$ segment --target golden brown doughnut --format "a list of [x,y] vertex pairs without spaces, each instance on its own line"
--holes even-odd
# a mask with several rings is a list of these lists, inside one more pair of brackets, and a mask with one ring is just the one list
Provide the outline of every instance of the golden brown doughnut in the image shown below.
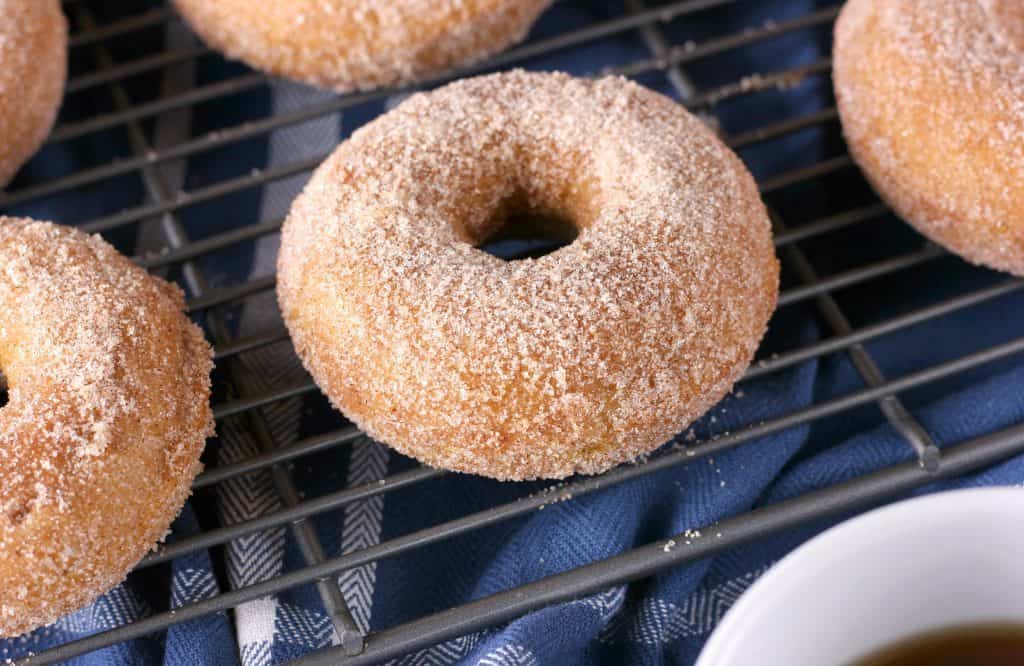
[[835,29],[834,76],[838,106],[850,151],[877,191],[898,213],[922,233],[970,261],[1024,276],[1024,1],[1011,0],[852,0],[844,6]]
[[36,152],[47,136],[55,120],[62,98],[66,75],[67,47],[67,25],[58,0],[1,0],[0,5],[0,187],[6,185],[22,165]]
[[[433,92],[415,96],[352,135],[317,171],[286,220],[279,259],[278,296],[289,331],[307,369],[336,407],[373,437],[430,465],[502,479],[559,478],[578,472],[597,473],[658,447],[715,404],[748,366],[777,300],[778,272],[767,213],[754,182],[738,158],[698,120],[673,101],[619,77],[584,81],[563,74],[513,72],[459,81]],[[505,261],[477,249],[516,211],[539,213],[572,222],[579,231],[575,242],[541,258]]]
[[0,367],[6,379],[10,402],[0,408],[0,636],[13,636],[53,621],[111,589],[163,537],[188,496],[191,482],[200,469],[199,455],[214,426],[208,401],[211,352],[200,331],[184,316],[182,291],[145,273],[101,239],[45,222],[0,217]]
[[538,16],[553,0],[285,0],[263,3],[256,9],[250,0],[174,0],[179,11],[204,41],[217,50],[261,70],[341,92],[407,84],[454,67],[468,65],[522,40]]

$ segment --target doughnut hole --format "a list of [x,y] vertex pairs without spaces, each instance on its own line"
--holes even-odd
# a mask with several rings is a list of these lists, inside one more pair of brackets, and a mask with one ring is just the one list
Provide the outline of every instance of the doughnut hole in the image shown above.
[[520,195],[501,203],[497,213],[491,223],[491,230],[486,237],[473,244],[479,249],[493,256],[509,261],[513,261],[544,256],[570,244],[578,237],[579,229],[572,219],[552,211],[534,208]]
[[5,375],[4,375],[2,366],[0,368],[0,409],[7,405],[9,401],[8,387]]
[[[463,239],[475,248],[506,261],[514,261],[545,256],[569,245],[598,218],[603,201],[602,192],[591,161],[576,151],[545,145],[541,137],[527,141],[514,152],[520,159],[518,164],[502,163],[498,159],[492,165],[495,172],[481,179],[477,173],[467,175],[465,182],[480,198],[482,214],[472,213],[456,220],[457,231]],[[537,164],[548,164],[555,160],[562,161],[563,169],[538,171]]]

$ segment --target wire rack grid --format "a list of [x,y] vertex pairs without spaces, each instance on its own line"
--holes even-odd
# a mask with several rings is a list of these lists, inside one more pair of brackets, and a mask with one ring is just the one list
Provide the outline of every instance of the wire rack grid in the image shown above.
[[[265,530],[288,527],[302,550],[305,567],[39,653],[30,663],[53,663],[302,585],[314,584],[340,640],[338,644],[296,660],[301,664],[376,663],[455,637],[506,622],[529,611],[635,580],[806,522],[856,510],[942,478],[964,474],[1024,452],[1024,423],[938,448],[931,435],[901,400],[901,395],[961,377],[1024,352],[1024,330],[972,351],[892,378],[885,376],[869,350],[869,344],[1018,293],[1024,282],[982,272],[959,293],[872,319],[860,304],[936,262],[954,262],[944,251],[917,238],[868,259],[845,260],[837,247],[863,227],[904,228],[867,189],[842,145],[772,173],[756,174],[774,221],[785,278],[779,309],[812,308],[826,334],[760,358],[743,380],[754,380],[810,361],[846,355],[863,385],[802,408],[592,477],[582,478],[335,557],[329,557],[308,520],[358,501],[414,487],[446,474],[423,466],[309,498],[305,498],[289,464],[306,457],[353,443],[361,434],[350,424],[285,443],[273,440],[263,408],[316,391],[311,379],[255,391],[239,366],[247,353],[288,340],[280,326],[238,337],[230,324],[231,307],[274,289],[273,275],[212,287],[201,260],[278,232],[282,219],[260,220],[192,239],[181,219],[187,210],[231,196],[255,196],[260,186],[310,172],[327,152],[266,170],[229,176],[188,190],[167,168],[342,110],[358,109],[402,92],[394,90],[327,97],[297,109],[207,131],[192,126],[190,115],[205,105],[230,105],[238,94],[269,85],[267,76],[247,70],[213,82],[175,81],[175,71],[216,55],[194,40],[174,47],[162,43],[124,57],[122,44],[181,27],[171,7],[140,3],[136,11],[109,20],[87,0],[69,0],[63,4],[75,29],[70,42],[73,67],[67,94],[101,98],[93,113],[60,121],[48,141],[49,146],[117,134],[130,146],[129,154],[65,173],[23,175],[0,199],[5,212],[60,196],[87,195],[92,189],[121,178],[141,188],[142,200],[126,210],[102,210],[78,226],[113,237],[155,219],[163,238],[163,252],[135,257],[146,268],[179,278],[189,295],[188,310],[204,324],[215,347],[222,386],[214,410],[219,424],[233,418],[253,435],[260,449],[245,459],[208,468],[194,483],[198,503],[221,483],[258,470],[268,470],[281,501],[277,511],[234,524],[205,523],[204,530],[161,547],[138,565],[142,569]],[[560,498],[576,498],[790,429],[854,411],[867,409],[900,433],[913,456],[903,463],[723,520],[714,526],[714,538],[693,539],[688,549],[664,549],[665,538],[618,555],[365,635],[354,620],[337,585],[338,573],[529,514]],[[558,33],[540,35],[478,66],[425,83],[427,88],[460,75],[528,64],[539,56],[573,53],[610,37],[634,36],[647,52],[614,66],[609,71],[659,84],[713,124],[722,110],[768,118],[762,123],[722,137],[744,157],[754,150],[792,150],[792,139],[812,132],[838,136],[838,116],[833,103],[777,118],[760,112],[768,99],[785,98],[807,85],[828,85],[830,58],[819,55],[780,69],[761,57],[744,78],[701,86],[692,71],[714,71],[716,60],[775,43],[786,49],[828,33],[839,7],[824,1],[796,15],[782,15],[738,31],[728,24],[717,34],[694,41],[673,41],[674,25],[722,18],[739,0],[685,0],[648,5],[642,0],[627,0],[622,11]],[[792,213],[807,192],[860,192],[826,197],[810,216]],[[156,137],[155,120],[171,118],[171,130]]]

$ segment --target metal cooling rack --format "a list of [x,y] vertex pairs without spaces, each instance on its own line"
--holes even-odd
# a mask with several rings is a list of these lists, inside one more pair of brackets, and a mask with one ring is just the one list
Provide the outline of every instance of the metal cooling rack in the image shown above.
[[[136,259],[148,269],[178,269],[190,296],[189,310],[204,321],[233,396],[214,405],[217,420],[240,416],[261,447],[261,452],[237,463],[208,469],[195,482],[197,492],[254,470],[270,470],[284,508],[271,514],[182,538],[150,555],[138,566],[146,567],[263,530],[289,526],[302,550],[306,566],[269,580],[78,640],[32,656],[33,665],[60,661],[297,586],[315,583],[341,643],[296,660],[299,664],[375,663],[512,619],[526,612],[650,575],[798,524],[867,506],[932,481],[977,470],[1024,452],[1024,423],[938,450],[927,431],[902,404],[899,395],[1024,352],[1024,334],[972,353],[893,378],[883,376],[864,343],[1018,292],[1024,283],[1006,278],[882,320],[855,325],[842,298],[945,257],[943,250],[920,242],[908,251],[820,274],[811,248],[836,234],[887,219],[887,208],[876,199],[855,205],[838,205],[815,218],[794,223],[778,212],[775,199],[799,189],[864,183],[843,149],[814,163],[760,178],[760,187],[774,214],[777,244],[787,279],[779,308],[814,307],[830,336],[762,359],[745,375],[748,380],[834,354],[847,354],[863,381],[861,388],[745,428],[594,477],[575,479],[548,493],[540,493],[398,537],[339,557],[328,558],[307,519],[359,500],[411,487],[445,473],[418,467],[366,485],[345,488],[304,500],[286,463],[354,441],[360,433],[350,426],[287,443],[273,442],[259,408],[316,389],[310,380],[254,394],[236,365],[250,351],[288,339],[283,329],[267,330],[245,338],[234,338],[224,321],[223,309],[274,288],[273,276],[212,289],[195,260],[278,231],[282,220],[262,221],[194,241],[188,237],[178,215],[184,209],[311,170],[325,155],[179,192],[164,181],[160,167],[309,120],[385,98],[396,90],[333,97],[300,109],[196,136],[188,127],[169,146],[154,150],[146,131],[154,118],[227,99],[233,94],[267,85],[266,76],[252,72],[139,101],[129,95],[128,81],[160,76],[168,68],[210,55],[199,43],[118,61],[110,45],[178,21],[171,7],[141,8],[139,12],[101,25],[86,0],[68,0],[63,4],[74,26],[70,57],[91,58],[95,67],[70,79],[68,93],[104,91],[113,106],[94,115],[58,124],[48,142],[59,143],[108,131],[122,132],[134,152],[120,160],[12,188],[0,197],[0,209],[88,188],[120,176],[140,179],[148,202],[84,222],[81,229],[106,233],[158,218],[165,241],[165,252]],[[554,498],[576,497],[743,444],[764,436],[873,404],[903,437],[918,459],[721,521],[714,526],[715,538],[694,538],[686,549],[664,549],[665,539],[616,556],[364,636],[354,624],[335,580],[340,572],[536,511]],[[578,49],[608,36],[635,35],[647,47],[648,55],[613,69],[629,77],[664,77],[685,106],[711,116],[721,104],[744,104],[756,115],[761,98],[830,74],[828,58],[778,72],[766,61],[750,77],[703,90],[694,85],[689,70],[757,45],[830,28],[839,9],[833,6],[692,42],[672,45],[667,37],[669,24],[728,10],[737,0],[687,0],[650,6],[631,0],[622,14],[580,28],[530,41],[460,75],[514,66],[535,56]],[[837,111],[833,107],[779,120],[725,139],[739,152],[822,128],[837,130]]]

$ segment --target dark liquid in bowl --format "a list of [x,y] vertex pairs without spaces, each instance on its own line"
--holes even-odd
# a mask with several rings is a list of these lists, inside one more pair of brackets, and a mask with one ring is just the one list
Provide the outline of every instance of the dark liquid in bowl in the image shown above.
[[889,646],[855,662],[853,666],[1024,666],[1024,624],[983,624],[951,628],[917,636]]

